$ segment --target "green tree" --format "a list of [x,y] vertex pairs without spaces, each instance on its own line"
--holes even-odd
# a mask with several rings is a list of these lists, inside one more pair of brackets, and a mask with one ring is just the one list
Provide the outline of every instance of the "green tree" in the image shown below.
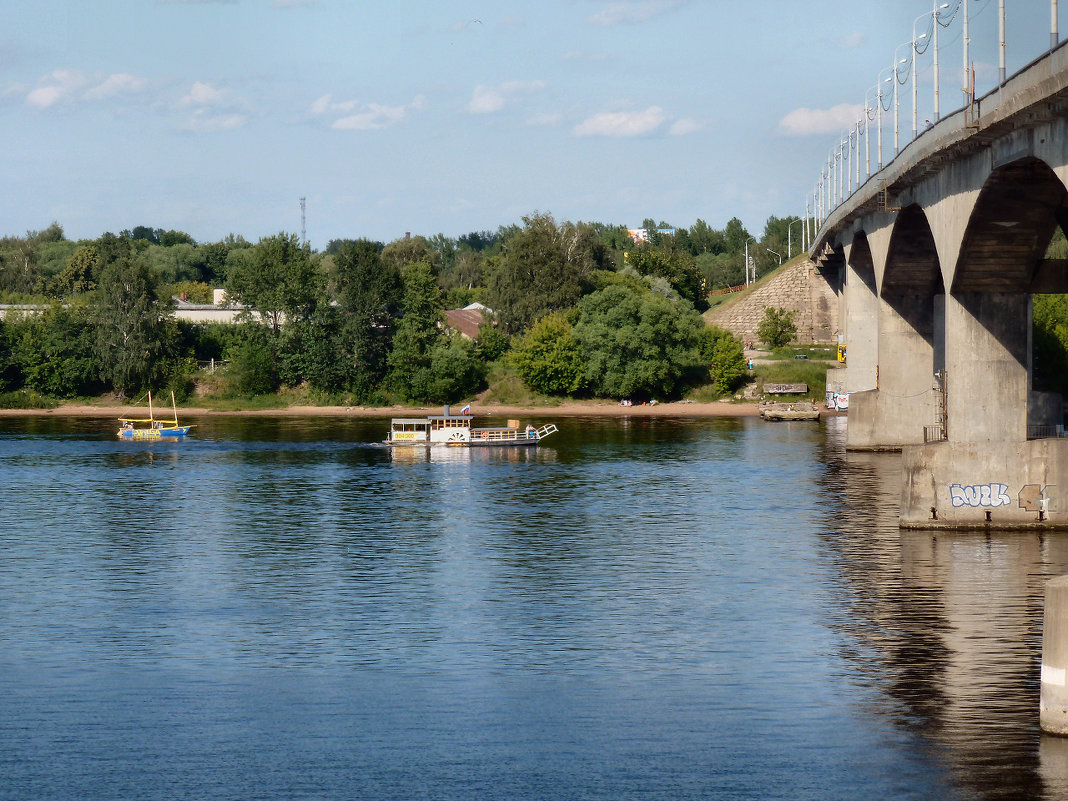
[[324,304],[317,309],[309,319],[300,319],[286,324],[275,338],[274,347],[277,354],[277,374],[282,383],[293,386],[306,382],[316,389],[331,393],[339,393],[348,387],[351,371],[344,348],[341,333],[341,315],[339,311]]
[[393,390],[411,400],[421,400],[425,398],[432,383],[426,374],[431,370],[433,349],[443,335],[444,308],[441,293],[427,260],[408,264],[403,271],[403,314],[397,326],[387,363],[389,372],[387,382]]
[[505,355],[511,345],[510,337],[506,334],[493,322],[485,322],[480,325],[476,346],[479,357],[486,362],[495,361]]
[[188,302],[198,304],[211,304],[213,300],[213,294],[212,287],[207,283],[192,281],[178,281],[172,288],[175,295],[179,298]]
[[96,318],[95,355],[99,362],[101,377],[110,382],[119,396],[124,397],[129,392],[151,387],[161,374],[161,358],[164,354],[168,331],[167,323],[171,312],[169,305],[160,302],[155,278],[140,259],[127,252],[105,266],[100,273],[95,314]]
[[341,338],[345,364],[350,373],[351,388],[359,400],[367,401],[378,388],[387,371],[387,363],[404,295],[404,286],[399,269],[394,265],[381,262],[379,244],[366,240],[342,242],[334,257],[336,293],[342,315]]
[[498,314],[500,323],[507,333],[513,334],[525,329],[535,320],[552,311],[561,311],[576,305],[589,284],[590,276],[594,270],[611,266],[607,250],[593,227],[587,224],[565,223],[558,227],[550,214],[535,214],[524,218],[525,228],[505,241],[503,253],[488,278],[489,304]]
[[757,328],[757,337],[770,347],[775,348],[783,347],[792,341],[798,330],[793,319],[793,313],[782,308],[769,306],[764,308],[764,314]]
[[745,244],[751,235],[738,218],[735,217],[728,221],[723,233],[726,244],[726,251],[732,253],[743,253],[745,250]]
[[1060,294],[1033,295],[1033,329],[1034,383],[1036,389],[1068,394],[1068,295]]
[[683,373],[695,363],[698,337],[703,321],[688,303],[679,303],[651,290],[641,291],[625,284],[615,284],[583,298],[580,317],[572,333],[580,345],[586,362],[586,377],[599,397],[666,396],[674,392]]
[[744,268],[744,257],[740,254],[720,253],[716,254],[708,253],[703,253],[696,257],[696,265],[704,277],[709,290],[722,289],[741,285],[745,283]]
[[474,343],[458,334],[444,335],[436,342],[431,353],[431,361],[429,369],[416,376],[416,382],[420,385],[415,397],[423,402],[451,403],[473,394],[484,380],[484,364],[479,358]]
[[698,352],[704,362],[708,364],[709,376],[716,391],[721,394],[731,392],[740,385],[747,374],[747,366],[742,342],[728,331],[709,325],[701,331]]
[[322,277],[317,270],[309,246],[301,244],[296,234],[283,233],[260,240],[252,250],[251,257],[229,266],[226,288],[228,296],[235,302],[243,304],[259,313],[276,333],[284,320],[307,319],[325,296]]
[[93,290],[96,286],[93,276],[99,269],[99,256],[96,248],[91,245],[86,245],[79,248],[69,259],[65,268],[48,282],[45,293],[54,298],[75,297]]
[[628,265],[644,276],[657,276],[665,278],[676,292],[700,310],[708,307],[704,299],[704,279],[693,257],[688,251],[675,247],[673,237],[666,237],[668,242],[659,246],[640,245],[628,253]]
[[41,274],[38,263],[37,245],[30,239],[24,239],[16,237],[4,237],[0,242],[0,290],[17,294],[28,294],[34,292],[41,282]]
[[229,361],[228,373],[233,389],[237,394],[246,396],[273,393],[281,386],[275,347],[277,339],[268,328],[256,322],[246,321],[239,325],[226,354]]
[[436,275],[438,271],[435,251],[423,236],[407,236],[389,243],[382,250],[381,257],[383,264],[401,272],[406,266],[419,262],[425,262],[430,268],[432,273]]
[[83,305],[64,306],[57,303],[36,314],[25,317],[11,325],[11,360],[21,377],[20,383],[26,387],[44,395],[67,398],[99,391],[99,370],[94,356],[93,329],[88,311]]
[[520,377],[534,391],[550,395],[571,395],[581,390],[586,384],[586,366],[580,345],[573,335],[572,327],[563,313],[553,312],[540,319],[524,334],[518,338],[513,346],[510,357]]

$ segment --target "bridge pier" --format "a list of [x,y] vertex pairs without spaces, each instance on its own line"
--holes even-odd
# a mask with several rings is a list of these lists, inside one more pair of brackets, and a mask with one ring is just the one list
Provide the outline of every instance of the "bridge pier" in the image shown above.
[[1027,419],[1031,358],[1031,295],[1022,293],[963,293],[946,296],[946,351],[948,438],[951,442],[1024,442],[1027,438]]
[[940,409],[940,394],[934,384],[935,332],[935,310],[931,296],[917,294],[885,295],[878,305],[878,388],[851,396],[846,448],[853,450],[898,450],[906,445],[922,442],[924,426],[936,422]]
[[947,441],[904,447],[901,525],[907,527],[1061,527],[1068,528],[1068,508],[1061,496],[1068,488],[1068,441],[1057,439],[1028,440],[1029,426],[1056,426],[1060,421],[1059,395],[1030,392],[1031,354],[1031,296],[1023,293],[959,293],[946,297],[945,326]]

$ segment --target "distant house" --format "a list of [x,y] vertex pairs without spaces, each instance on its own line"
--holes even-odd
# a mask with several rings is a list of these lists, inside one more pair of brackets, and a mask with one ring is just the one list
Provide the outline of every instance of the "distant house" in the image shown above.
[[480,303],[475,302],[461,309],[446,310],[447,325],[458,332],[464,337],[473,340],[477,340],[479,333],[479,327],[492,316],[492,310]]

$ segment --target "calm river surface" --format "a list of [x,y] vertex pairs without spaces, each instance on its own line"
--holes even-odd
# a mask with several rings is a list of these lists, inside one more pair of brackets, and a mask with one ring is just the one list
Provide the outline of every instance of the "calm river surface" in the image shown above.
[[1068,570],[1068,535],[902,532],[897,528],[898,456],[845,454],[843,418],[817,425],[753,420],[567,419],[537,452],[478,451],[394,452],[377,445],[389,421],[360,419],[203,418],[193,440],[173,445],[117,442],[113,420],[0,419],[0,799],[976,799],[1063,798],[1068,791],[1068,743],[1039,735],[1037,717],[1043,581]]

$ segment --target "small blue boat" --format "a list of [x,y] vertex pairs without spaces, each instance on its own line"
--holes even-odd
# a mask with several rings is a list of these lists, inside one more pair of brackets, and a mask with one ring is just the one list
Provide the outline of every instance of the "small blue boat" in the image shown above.
[[119,438],[133,440],[175,440],[185,438],[193,426],[189,425],[182,426],[178,422],[175,399],[172,391],[172,400],[173,420],[155,418],[152,406],[152,395],[148,392],[149,418],[120,417],[118,421],[122,424],[117,433]]

